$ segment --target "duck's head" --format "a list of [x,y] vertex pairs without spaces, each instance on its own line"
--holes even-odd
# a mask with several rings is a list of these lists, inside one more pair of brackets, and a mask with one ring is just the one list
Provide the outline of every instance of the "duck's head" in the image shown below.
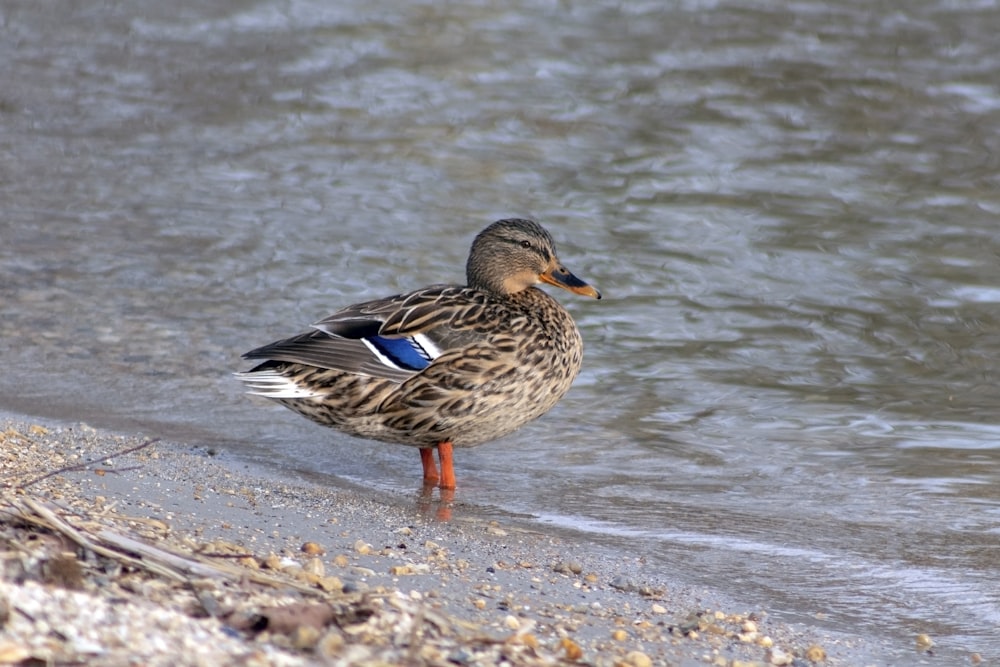
[[493,223],[480,233],[473,242],[467,265],[467,278],[469,286],[503,295],[515,294],[541,282],[551,284],[577,294],[599,299],[601,295],[595,288],[578,278],[563,265],[557,257],[553,240],[547,231],[536,222],[525,219],[504,219]]

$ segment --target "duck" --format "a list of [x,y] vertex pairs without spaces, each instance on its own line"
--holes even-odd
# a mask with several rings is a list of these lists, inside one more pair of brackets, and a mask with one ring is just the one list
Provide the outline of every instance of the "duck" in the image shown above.
[[[361,438],[416,447],[420,451],[424,486],[452,490],[456,487],[453,450],[482,444],[503,437],[550,411],[567,392],[582,367],[583,339],[570,313],[538,284],[549,285],[598,300],[602,293],[572,273],[558,258],[552,236],[537,222],[519,217],[494,221],[475,237],[468,256],[465,285],[441,284],[348,306],[313,324],[309,331],[253,349],[241,356],[258,364],[237,374],[251,394],[268,398],[315,422]],[[433,460],[437,450],[440,472]]]

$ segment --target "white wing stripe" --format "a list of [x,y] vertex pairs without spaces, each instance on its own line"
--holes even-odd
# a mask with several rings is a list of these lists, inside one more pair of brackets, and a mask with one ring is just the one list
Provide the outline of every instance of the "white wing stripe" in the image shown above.
[[264,370],[264,371],[237,373],[233,374],[244,383],[248,389],[247,393],[273,399],[291,398],[314,398],[323,396],[321,394],[296,384],[289,379],[276,372]]
[[411,339],[413,344],[424,357],[431,362],[442,354],[442,350],[427,336],[423,333],[414,335]]

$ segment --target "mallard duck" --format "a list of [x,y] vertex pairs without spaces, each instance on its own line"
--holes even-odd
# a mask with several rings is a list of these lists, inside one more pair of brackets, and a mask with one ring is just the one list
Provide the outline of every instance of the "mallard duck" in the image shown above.
[[[582,339],[572,318],[556,299],[534,285],[545,283],[600,300],[600,292],[571,273],[558,259],[552,237],[539,223],[524,219],[506,219],[492,223],[474,239],[466,266],[467,286],[439,285],[346,307],[313,325],[311,331],[248,351],[243,357],[264,362],[236,375],[248,385],[251,394],[267,397],[318,423],[359,437],[420,447],[424,483],[454,490],[453,447],[471,447],[503,436],[548,412],[568,390],[582,366]],[[432,456],[437,448],[440,474]]]

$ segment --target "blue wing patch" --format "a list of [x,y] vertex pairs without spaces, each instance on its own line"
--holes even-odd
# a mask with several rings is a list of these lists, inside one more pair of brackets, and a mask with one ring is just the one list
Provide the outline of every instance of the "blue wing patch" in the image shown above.
[[431,358],[427,351],[413,338],[387,338],[379,336],[370,336],[363,339],[369,343],[390,362],[400,368],[409,370],[418,371],[427,367],[431,363]]

